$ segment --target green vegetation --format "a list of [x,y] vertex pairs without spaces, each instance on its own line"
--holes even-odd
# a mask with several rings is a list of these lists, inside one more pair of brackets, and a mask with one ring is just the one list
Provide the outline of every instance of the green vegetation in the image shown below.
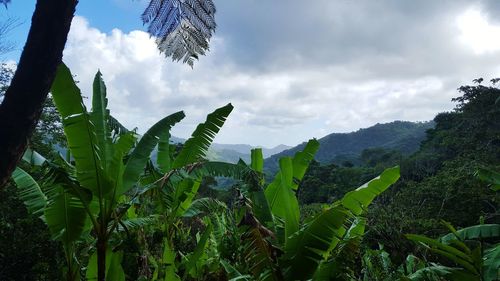
[[[421,143],[425,138],[426,134],[426,130],[433,128],[435,122],[426,122],[418,123],[402,121],[396,121],[386,124],[377,124],[373,126],[350,133],[332,133],[318,140],[321,145],[315,159],[324,164],[334,163],[339,165],[350,162],[354,165],[364,165],[363,154],[365,150],[376,149],[394,150],[404,155],[408,155],[417,151]],[[304,147],[305,143],[297,146],[274,155],[267,159],[265,165],[266,169],[271,173],[276,172],[278,165],[278,158],[285,156],[290,156]]]
[[[500,280],[500,91],[495,85],[500,79],[492,79],[493,87],[480,85],[483,79],[476,79],[477,85],[460,87],[455,110],[438,114],[432,122],[416,123],[400,121],[378,125],[349,134],[331,134],[319,140],[314,139],[264,160],[262,149],[252,149],[249,155],[237,150],[218,154],[208,150],[233,108],[231,103],[210,113],[183,144],[172,144],[171,128],[185,117],[182,111],[163,118],[141,136],[121,125],[107,110],[106,88],[100,73],[95,76],[91,110],[87,111],[80,92],[68,68],[61,63],[64,46],[78,0],[37,1],[30,33],[15,75],[5,64],[0,67],[0,186],[7,184],[0,192],[0,280],[364,280],[491,281]],[[215,4],[211,1],[173,1],[151,0],[142,16],[150,34],[156,37],[159,50],[172,59],[191,65],[209,49],[209,42],[215,30]],[[208,161],[215,158],[229,159],[235,163]],[[11,0],[0,0],[6,6]]]
[[[373,146],[360,150],[355,160],[324,164],[315,160],[321,151],[321,141],[311,140],[295,150],[294,156],[281,156],[276,174],[265,174],[262,149],[252,149],[248,163],[242,160],[235,164],[207,160],[210,145],[232,110],[231,104],[214,110],[183,144],[172,144],[170,129],[185,116],[181,111],[159,121],[142,136],[122,126],[107,110],[106,88],[100,73],[95,76],[91,110],[87,111],[69,69],[62,64],[58,70],[44,117],[50,126],[39,126],[32,143],[12,177],[13,181],[3,192],[0,231],[4,237],[12,237],[0,243],[2,280],[363,280],[498,280],[500,269],[499,185],[500,151],[499,89],[480,85],[460,87],[463,96],[454,100],[459,103],[453,112],[439,114],[419,149],[413,155],[401,148],[413,145],[415,128],[428,128],[430,123],[417,124],[398,122],[372,128],[390,128],[391,135],[397,127],[412,140],[405,146],[401,136],[396,142],[402,146]],[[232,188],[212,190],[223,178],[232,179]],[[68,155],[60,156],[54,148],[55,143],[59,147],[67,146]]]

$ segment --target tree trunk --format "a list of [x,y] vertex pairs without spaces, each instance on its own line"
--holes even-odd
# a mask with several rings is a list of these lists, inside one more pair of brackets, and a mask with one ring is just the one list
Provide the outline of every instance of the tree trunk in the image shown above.
[[29,139],[35,128],[41,113],[43,105],[55,76],[58,65],[62,62],[62,56],[67,37],[78,0],[38,0],[36,6],[27,40],[20,58],[17,70],[0,106],[0,187],[4,186],[25,151]]
[[98,237],[97,244],[97,265],[98,273],[97,280],[100,281],[105,281],[106,279],[105,275],[106,273],[106,254],[107,242],[105,238]]

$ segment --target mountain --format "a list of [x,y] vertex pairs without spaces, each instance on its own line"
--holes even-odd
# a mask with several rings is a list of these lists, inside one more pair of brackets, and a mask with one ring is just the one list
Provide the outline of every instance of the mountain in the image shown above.
[[[249,164],[250,161],[250,154],[252,149],[261,146],[252,146],[248,144],[228,144],[212,143],[208,151],[207,158],[213,161],[220,161],[233,163],[237,163],[241,159]],[[292,148],[289,146],[280,144],[280,145],[270,148],[261,147],[263,154],[264,158],[269,157],[284,150]],[[183,143],[187,140],[182,138],[171,136],[170,140],[172,144],[173,143]]]
[[[216,161],[223,161],[233,163],[237,162],[241,159],[249,164],[250,161],[250,153],[252,148],[257,148],[257,146],[253,146],[246,144],[225,144],[213,143],[209,150],[207,157],[208,159]],[[292,147],[281,144],[270,149],[261,146],[264,158],[270,157],[275,154],[291,148]]]
[[[417,151],[420,145],[421,141],[425,139],[426,131],[434,127],[434,121],[423,122],[393,121],[389,123],[379,124],[350,133],[333,133],[319,139],[320,147],[315,159],[322,164],[333,163],[341,163],[345,161],[349,161],[354,163],[358,162],[362,151],[368,148],[382,148],[398,150],[407,155]],[[271,172],[275,172],[278,167],[278,158],[285,156],[292,156],[298,151],[302,150],[306,143],[304,142],[298,146],[285,150],[270,157],[265,160],[265,169]]]

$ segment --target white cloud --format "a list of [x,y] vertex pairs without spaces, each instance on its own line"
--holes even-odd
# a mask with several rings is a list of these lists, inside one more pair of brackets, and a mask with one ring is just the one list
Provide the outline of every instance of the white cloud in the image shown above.
[[473,49],[476,54],[483,54],[489,52],[500,51],[500,25],[491,24],[487,19],[487,18],[478,8],[470,8],[457,18],[457,24],[460,31],[460,38],[462,43]]
[[[377,123],[395,120],[431,120],[435,114],[452,108],[451,98],[457,95],[456,87],[482,75],[485,79],[495,77],[500,65],[500,54],[491,49],[478,53],[462,44],[460,40],[475,41],[463,32],[478,22],[460,19],[468,13],[463,2],[451,1],[436,2],[432,1],[412,2],[406,6],[388,1],[384,6],[370,1],[351,2],[339,1],[330,3],[323,9],[330,9],[332,13],[319,12],[323,6],[296,1],[287,8],[291,14],[276,14],[278,1],[262,6],[252,2],[252,8],[231,2],[221,2],[218,13],[219,27],[217,35],[211,42],[211,51],[197,62],[193,70],[186,65],[172,62],[158,53],[153,39],[143,31],[122,32],[118,28],[107,34],[93,27],[85,18],[75,17],[64,58],[76,76],[84,92],[90,95],[92,79],[95,72],[100,69],[108,87],[109,104],[113,114],[129,127],[138,127],[143,132],[163,116],[184,109],[188,118],[173,130],[174,135],[187,137],[209,112],[231,101],[236,108],[215,141],[226,143],[247,143],[257,145],[296,144],[313,137],[321,137],[328,133],[351,131]],[[489,24],[488,35],[498,31],[494,25]],[[303,6],[307,6],[302,17],[297,16]],[[357,16],[346,17],[355,11]]]

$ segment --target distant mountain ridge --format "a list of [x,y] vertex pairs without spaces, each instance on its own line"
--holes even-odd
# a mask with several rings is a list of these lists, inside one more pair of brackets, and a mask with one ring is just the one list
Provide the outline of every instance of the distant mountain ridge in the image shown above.
[[[221,161],[233,163],[237,163],[241,159],[248,163],[249,163],[251,150],[258,147],[263,149],[262,150],[264,158],[267,158],[275,154],[284,151],[293,147],[282,144],[276,146],[271,148],[267,148],[260,146],[254,146],[247,144],[228,144],[212,143],[208,151],[207,158],[213,161]],[[187,140],[182,138],[171,136],[170,141],[173,143],[183,143]]]
[[262,148],[262,151],[265,158],[269,157],[277,153],[284,151],[284,150],[292,148],[293,147],[282,144],[276,146],[271,148],[268,148],[260,146],[253,146],[246,144],[225,144],[213,143],[211,147],[210,148],[217,151],[230,150],[234,151],[241,154],[246,154],[250,155],[250,150],[258,147]]
[[[333,163],[340,163],[343,161],[357,159],[364,149],[377,147],[398,150],[405,154],[410,154],[418,150],[421,141],[425,139],[426,131],[434,127],[434,121],[422,122],[394,121],[389,123],[379,124],[353,132],[349,133],[333,133],[319,139],[320,147],[315,159],[322,164]],[[279,158],[285,156],[292,156],[298,151],[302,150],[306,143],[304,143],[271,156],[265,160],[265,169],[272,172],[277,170]]]
[[213,143],[209,150],[207,157],[209,160],[229,162],[232,163],[237,163],[241,159],[248,163],[250,162],[250,156],[251,150],[258,147],[263,149],[262,150],[264,158],[270,157],[275,154],[291,148],[291,146],[287,146],[282,144],[271,148],[267,148],[258,146],[253,146],[246,144],[225,144]]

